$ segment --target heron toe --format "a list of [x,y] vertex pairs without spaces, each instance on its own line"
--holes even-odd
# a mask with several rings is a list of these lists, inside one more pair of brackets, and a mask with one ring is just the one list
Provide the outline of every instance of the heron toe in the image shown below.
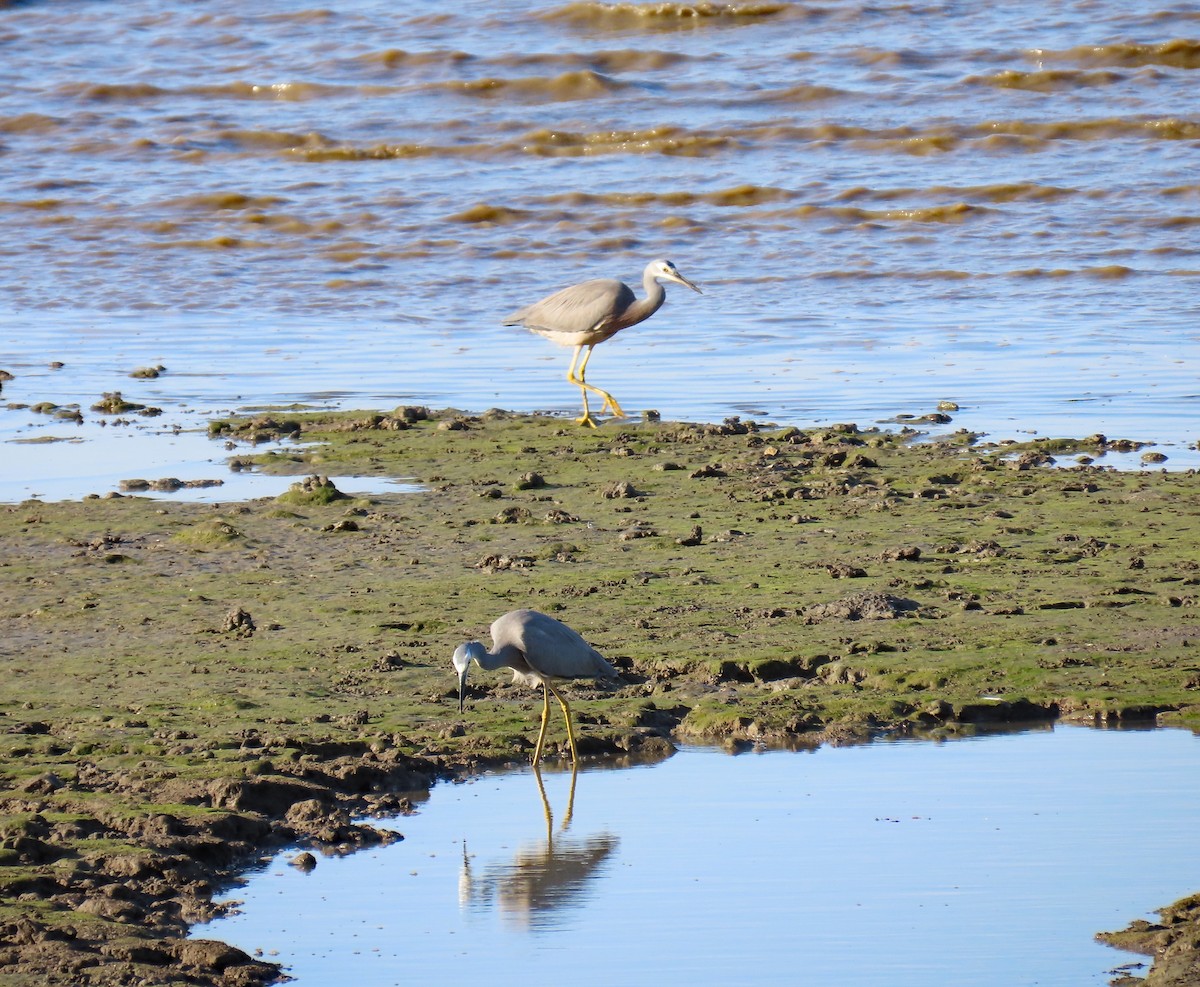
[[603,403],[601,413],[602,415],[606,410],[609,411],[616,417],[627,417],[614,398],[606,392],[601,392],[603,397]]

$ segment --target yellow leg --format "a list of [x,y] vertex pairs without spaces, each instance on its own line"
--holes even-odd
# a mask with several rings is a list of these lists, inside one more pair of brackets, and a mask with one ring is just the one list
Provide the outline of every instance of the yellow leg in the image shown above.
[[599,427],[596,419],[591,415],[588,400],[588,392],[586,388],[581,387],[581,391],[583,402],[583,415],[575,419],[575,423],[594,428]]
[[[578,764],[579,760],[572,726],[570,709],[566,701],[558,691],[545,680],[546,687],[552,692],[562,708],[566,724],[569,742],[570,747],[574,764]],[[548,696],[547,698],[547,709],[548,707]]]
[[565,831],[569,825],[571,821],[573,813],[573,804],[575,792],[578,768],[578,762],[573,760],[572,767],[572,773],[566,812],[562,824],[562,830]]
[[544,707],[539,734],[532,761],[533,767],[536,769],[539,762],[546,733],[549,715],[549,692],[544,682]]
[[553,834],[553,820],[551,808],[546,794],[540,770],[536,764],[533,767],[533,772],[542,801],[547,830],[547,844],[548,848],[552,844]]
[[580,387],[583,392],[584,404],[584,415],[575,421],[580,424],[585,424],[595,428],[596,422],[592,417],[588,408],[587,395],[588,390],[601,397],[603,401],[601,412],[610,411],[617,417],[625,417],[624,413],[617,402],[607,391],[586,382],[585,377],[586,366],[590,357],[594,344],[586,346],[586,350],[577,370],[575,365],[585,347],[582,344],[576,347],[568,371],[567,377],[570,382]]
[[[539,767],[534,764],[533,772],[542,802],[547,829],[547,847],[552,849],[553,835],[553,813],[548,799]],[[571,823],[578,771],[578,764],[573,762],[572,767],[571,779],[566,811],[560,830],[565,832]],[[464,842],[464,872],[467,876],[469,882],[469,865]]]
[[606,390],[585,383],[585,370],[594,346],[589,346],[582,362],[578,368],[578,383],[604,398],[601,413],[609,409],[616,417],[625,417],[624,413],[613,397]]

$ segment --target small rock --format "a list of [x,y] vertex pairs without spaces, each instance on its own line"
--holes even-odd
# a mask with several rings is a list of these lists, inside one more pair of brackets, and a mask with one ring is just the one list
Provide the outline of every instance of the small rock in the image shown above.
[[158,365],[151,367],[141,367],[134,370],[128,375],[135,379],[153,379],[158,378],[165,369],[162,365]]
[[515,485],[515,489],[519,490],[536,489],[542,488],[546,486],[546,482],[543,476],[536,472],[531,471],[523,474],[518,480]]
[[107,414],[122,414],[134,411],[141,411],[146,409],[145,405],[125,400],[119,391],[114,392],[105,392],[100,401],[91,406],[91,410]]
[[28,780],[18,786],[20,791],[32,794],[47,795],[63,788],[65,784],[59,776],[52,772],[46,772]]
[[618,481],[608,485],[602,492],[603,499],[613,499],[634,498],[640,495],[632,485],[627,481]]
[[306,851],[298,854],[290,860],[290,865],[304,872],[310,872],[316,867],[317,861],[314,855]]

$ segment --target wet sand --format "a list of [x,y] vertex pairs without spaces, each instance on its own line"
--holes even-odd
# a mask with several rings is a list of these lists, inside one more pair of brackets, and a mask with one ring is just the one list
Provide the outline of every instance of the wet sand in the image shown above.
[[[530,757],[541,698],[498,675],[475,675],[466,712],[460,715],[449,653],[506,610],[529,605],[571,623],[621,670],[625,683],[613,692],[585,683],[571,685],[583,758],[668,757],[679,738],[788,745],[851,743],[890,733],[950,738],[997,723],[1060,720],[1093,724],[1200,723],[1200,663],[1195,650],[1197,488],[1192,472],[1116,472],[1080,462],[1112,444],[1100,437],[993,446],[966,432],[914,443],[910,434],[845,425],[810,431],[733,419],[719,425],[622,421],[585,431],[560,418],[399,408],[392,413],[276,414],[214,423],[211,434],[234,443],[236,457],[298,479],[289,494],[241,503],[169,503],[131,495],[0,508],[0,648],[10,688],[0,710],[4,762],[0,854],[0,975],[8,983],[266,983],[279,968],[226,946],[182,939],[189,924],[214,914],[213,894],[263,851],[298,839],[332,853],[395,837],[351,817],[402,812],[438,778]],[[423,492],[347,498],[318,474],[416,478]],[[1164,977],[1195,969],[1180,905],[1148,939],[1175,938],[1182,958],[1160,964]],[[567,757],[561,723],[551,725],[547,757]],[[254,441],[295,438],[260,455]]]

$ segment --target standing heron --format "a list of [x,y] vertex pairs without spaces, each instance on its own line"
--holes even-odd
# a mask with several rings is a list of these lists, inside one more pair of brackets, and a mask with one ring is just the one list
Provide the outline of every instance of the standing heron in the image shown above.
[[[506,319],[505,325],[521,325],[561,345],[574,346],[574,352],[566,379],[581,388],[584,410],[577,423],[593,427],[597,424],[588,407],[588,391],[603,398],[601,415],[608,409],[617,417],[624,417],[624,412],[608,392],[585,381],[585,372],[593,347],[626,328],[641,322],[653,315],[665,301],[665,290],[659,279],[684,285],[701,294],[700,288],[680,274],[671,260],[653,260],[645,269],[642,282],[647,295],[639,301],[629,286],[615,279],[594,279],[564,288],[514,313]],[[576,364],[586,347],[582,362]]]
[[569,705],[553,684],[552,679],[589,678],[619,679],[618,671],[576,632],[558,620],[536,611],[521,609],[504,614],[490,626],[494,650],[488,651],[479,640],[464,643],[455,650],[452,661],[459,678],[460,712],[463,708],[468,672],[472,659],[486,671],[508,666],[513,672],[513,682],[536,687],[540,683],[544,691],[544,706],[539,734],[532,762],[535,769],[540,759],[550,711],[549,696],[552,692],[563,710],[573,761],[579,763]]

